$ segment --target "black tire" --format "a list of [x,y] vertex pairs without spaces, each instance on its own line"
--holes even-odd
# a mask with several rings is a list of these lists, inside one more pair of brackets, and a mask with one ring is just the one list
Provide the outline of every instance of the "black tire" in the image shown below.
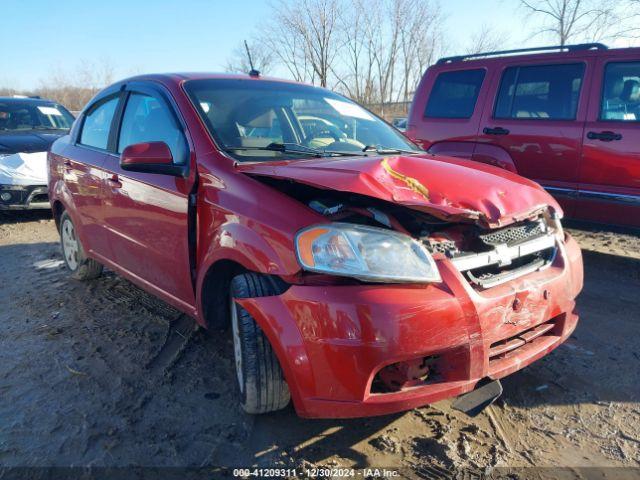
[[[88,258],[85,254],[79,239],[76,235],[76,231],[73,222],[67,212],[63,212],[60,218],[60,232],[62,253],[65,264],[71,273],[71,277],[78,280],[89,280],[94,279],[100,276],[104,267],[95,260]],[[75,242],[74,248],[69,247],[71,240]]]
[[277,358],[267,338],[259,326],[247,311],[232,300],[236,298],[246,298],[276,295],[282,292],[272,277],[253,273],[246,273],[234,277],[231,283],[230,294],[232,332],[233,336],[237,378],[241,396],[241,406],[247,413],[257,414],[275,411],[286,407],[290,400],[290,392]]

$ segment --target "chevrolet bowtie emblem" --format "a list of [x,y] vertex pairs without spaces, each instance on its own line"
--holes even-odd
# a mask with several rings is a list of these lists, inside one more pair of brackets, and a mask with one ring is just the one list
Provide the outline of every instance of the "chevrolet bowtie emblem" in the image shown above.
[[512,263],[512,259],[509,247],[505,244],[499,244],[495,246],[495,250],[499,258],[499,266],[507,266]]

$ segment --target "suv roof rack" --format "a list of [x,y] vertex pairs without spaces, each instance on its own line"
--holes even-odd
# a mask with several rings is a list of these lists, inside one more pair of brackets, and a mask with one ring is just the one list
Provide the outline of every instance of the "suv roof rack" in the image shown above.
[[601,43],[584,43],[584,44],[553,46],[526,48],[520,49],[487,52],[456,56],[446,57],[439,59],[436,64],[452,63],[476,58],[514,54],[552,51],[556,50],[561,51],[570,51],[568,52],[587,50],[607,50],[608,46]]

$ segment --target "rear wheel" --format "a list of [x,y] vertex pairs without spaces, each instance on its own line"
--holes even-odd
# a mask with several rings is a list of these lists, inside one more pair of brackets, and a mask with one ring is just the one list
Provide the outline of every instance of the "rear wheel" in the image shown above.
[[102,265],[86,256],[76,232],[73,222],[67,212],[63,212],[60,219],[60,231],[62,251],[64,260],[67,267],[71,273],[71,277],[78,280],[87,280],[96,278],[101,274],[103,269]]
[[247,413],[256,414],[270,412],[284,408],[290,402],[290,392],[277,358],[265,334],[247,311],[235,302],[233,298],[248,298],[275,295],[279,294],[278,287],[270,277],[253,273],[247,273],[234,277],[231,284],[230,297],[231,320],[233,335],[234,351],[237,379],[241,395],[241,405]]

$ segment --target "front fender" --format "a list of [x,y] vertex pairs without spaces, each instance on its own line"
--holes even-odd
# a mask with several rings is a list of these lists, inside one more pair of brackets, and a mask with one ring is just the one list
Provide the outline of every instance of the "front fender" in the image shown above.
[[199,268],[201,274],[219,260],[230,260],[240,264],[248,270],[274,275],[285,276],[293,275],[298,272],[300,268],[295,258],[293,242],[288,236],[263,225],[255,225],[251,226],[241,223],[228,222],[220,226],[216,231],[211,234],[206,253]]
[[294,247],[291,239],[282,233],[264,226],[255,224],[251,226],[241,223],[230,221],[221,225],[214,232],[203,232],[207,237],[199,244],[207,246],[205,251],[197,257],[202,259],[197,266],[196,288],[197,304],[202,306],[203,286],[208,273],[219,261],[231,261],[250,271],[286,277],[294,275],[301,269],[294,255]]

